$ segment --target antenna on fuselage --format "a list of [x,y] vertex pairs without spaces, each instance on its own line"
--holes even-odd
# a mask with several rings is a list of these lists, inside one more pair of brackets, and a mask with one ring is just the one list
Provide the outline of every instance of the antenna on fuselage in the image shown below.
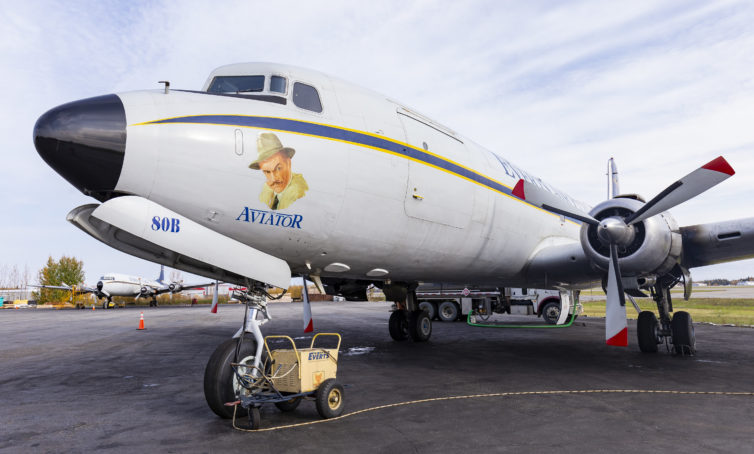
[[607,197],[608,199],[617,197],[620,193],[619,188],[619,183],[617,167],[615,161],[613,157],[608,159],[607,172]]
[[164,84],[164,93],[167,94],[169,93],[170,82],[168,81],[159,81],[158,83]]

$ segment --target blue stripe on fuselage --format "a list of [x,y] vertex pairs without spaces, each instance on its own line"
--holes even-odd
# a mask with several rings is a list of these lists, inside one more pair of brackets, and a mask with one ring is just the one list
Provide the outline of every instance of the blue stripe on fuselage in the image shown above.
[[[290,132],[337,140],[384,150],[421,162],[434,166],[472,181],[509,196],[524,203],[528,203],[512,195],[512,189],[498,182],[450,161],[406,144],[400,143],[392,140],[337,127],[302,121],[280,118],[257,116],[229,115],[198,115],[164,119],[141,123],[145,125],[154,124],[187,123],[224,125],[267,129]],[[566,218],[580,225],[578,220]]]
[[268,117],[227,115],[198,115],[172,118],[143,123],[145,124],[189,123],[206,124],[213,124],[248,127],[286,131],[339,140],[385,150],[427,163],[464,177],[503,193],[511,195],[512,189],[475,172],[469,170],[450,161],[443,159],[419,149],[387,139],[336,127],[294,120]]

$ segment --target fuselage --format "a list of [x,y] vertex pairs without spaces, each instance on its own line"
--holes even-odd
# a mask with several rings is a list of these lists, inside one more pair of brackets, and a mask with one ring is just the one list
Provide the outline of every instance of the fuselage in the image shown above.
[[155,291],[165,286],[153,280],[117,273],[109,273],[100,277],[97,286],[99,289],[99,283],[102,283],[101,291],[112,296],[132,297],[140,295],[143,287],[147,287]]
[[[579,224],[524,202],[510,193],[518,180],[523,178],[583,209],[587,208],[511,163],[499,153],[489,151],[457,133],[388,98],[320,73],[283,64],[233,64],[213,71],[202,92],[155,90],[117,94],[125,112],[125,153],[113,193],[135,195],[149,199],[216,232],[286,261],[294,273],[357,279],[526,285],[525,266],[537,251],[546,246],[578,243]],[[234,92],[222,85],[254,79],[257,88]],[[173,231],[179,227],[163,219],[154,219],[152,228]]]

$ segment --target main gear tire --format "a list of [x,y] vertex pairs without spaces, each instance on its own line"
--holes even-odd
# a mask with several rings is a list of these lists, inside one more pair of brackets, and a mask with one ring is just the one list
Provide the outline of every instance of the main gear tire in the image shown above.
[[392,312],[389,321],[389,332],[392,339],[396,341],[404,341],[409,338],[409,333],[407,311],[398,309]]
[[427,342],[431,336],[432,330],[432,321],[427,312],[423,310],[417,310],[410,313],[409,321],[408,324],[409,334],[413,341],[418,342]]
[[682,355],[686,354],[690,355],[694,355],[696,351],[695,346],[695,334],[691,316],[688,312],[682,311],[674,313],[671,323],[672,338],[675,352]]
[[642,311],[639,315],[637,321],[637,334],[640,351],[646,353],[656,353],[658,350],[658,345],[660,342],[658,333],[659,323],[654,313],[650,311]]

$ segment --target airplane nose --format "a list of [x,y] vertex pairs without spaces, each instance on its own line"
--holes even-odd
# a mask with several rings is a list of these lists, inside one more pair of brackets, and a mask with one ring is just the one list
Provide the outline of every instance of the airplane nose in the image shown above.
[[35,125],[33,134],[35,147],[44,161],[69,182],[85,194],[102,201],[111,198],[119,178],[124,160],[126,140],[126,118],[123,104],[117,95],[111,94],[68,103],[54,108],[39,117]]

